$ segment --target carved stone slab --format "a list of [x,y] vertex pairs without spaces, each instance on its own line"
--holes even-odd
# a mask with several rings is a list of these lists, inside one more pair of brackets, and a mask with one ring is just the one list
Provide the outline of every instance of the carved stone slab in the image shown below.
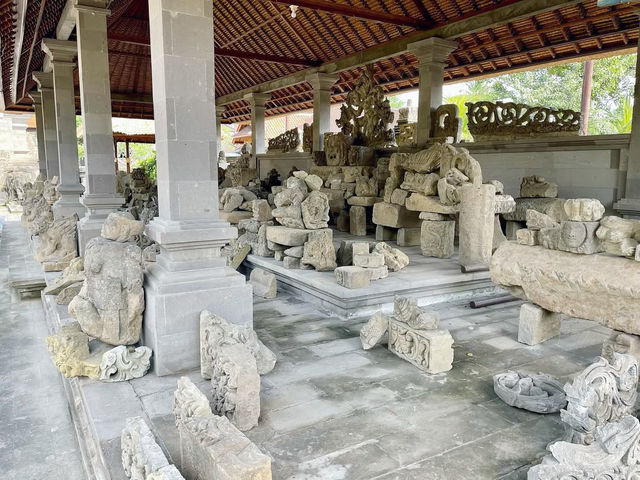
[[451,370],[453,358],[453,339],[448,330],[422,330],[411,328],[407,324],[392,318],[389,323],[389,341],[388,346],[389,350],[422,370],[432,374],[445,372]]

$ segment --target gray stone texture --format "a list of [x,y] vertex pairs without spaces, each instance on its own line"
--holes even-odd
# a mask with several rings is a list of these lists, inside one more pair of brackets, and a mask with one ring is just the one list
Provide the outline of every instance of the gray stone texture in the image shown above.
[[421,240],[420,244],[422,253],[425,256],[440,258],[450,258],[454,252],[455,230],[455,221],[451,220],[439,221],[423,220],[421,230]]
[[364,288],[370,286],[371,277],[370,272],[365,268],[354,266],[342,266],[336,268],[334,271],[337,283],[342,286],[351,289]]
[[471,184],[460,187],[459,246],[459,263],[464,266],[483,265],[488,265],[492,254],[495,201],[495,187],[491,185],[476,185]]
[[277,297],[277,280],[274,274],[268,272],[262,269],[256,268],[252,270],[250,277],[250,282],[253,287],[254,295],[269,299]]
[[366,228],[367,224],[366,219],[366,211],[364,206],[351,206],[349,215],[350,223],[350,234],[356,236],[366,236],[367,233]]
[[303,256],[299,263],[313,266],[318,271],[333,271],[336,267],[336,255],[335,248],[333,244],[333,232],[329,228],[322,230],[316,230],[309,233],[308,239],[305,243]]
[[373,223],[387,227],[400,228],[404,227],[409,228],[419,228],[421,223],[417,212],[408,210],[408,209],[402,206],[383,202],[375,204],[373,208]]
[[560,334],[561,320],[561,314],[549,311],[530,303],[525,303],[521,306],[520,313],[518,336],[518,341],[528,345],[536,345],[556,336]]

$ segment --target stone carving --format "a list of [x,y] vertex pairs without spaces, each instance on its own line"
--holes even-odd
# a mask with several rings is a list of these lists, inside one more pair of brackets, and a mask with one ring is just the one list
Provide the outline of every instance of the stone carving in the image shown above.
[[611,422],[616,422],[633,413],[637,396],[638,378],[638,363],[636,359],[629,355],[614,353],[612,363],[601,357],[577,376],[572,383],[565,385],[565,390],[568,402],[566,410],[561,410],[561,419],[565,422],[566,432],[564,440],[574,443],[580,443],[586,445],[592,444],[595,439],[596,428]]
[[368,287],[370,285],[371,277],[371,272],[365,268],[354,266],[341,266],[334,269],[337,284],[346,288],[355,289]]
[[566,396],[561,383],[552,377],[545,374],[532,375],[511,371],[505,373],[493,375],[494,391],[508,405],[538,413],[553,413],[558,412],[567,405]]
[[318,191],[312,191],[308,196],[301,204],[301,214],[304,225],[307,229],[314,229],[312,230],[327,228],[329,219],[329,201],[327,195]]
[[302,140],[303,147],[303,151],[307,153],[313,153],[313,123],[309,124],[305,123],[303,127],[303,142]]
[[342,166],[347,165],[350,145],[350,139],[343,133],[324,133],[324,148],[326,159],[326,164],[329,166]]
[[84,261],[82,257],[77,257],[70,261],[69,266],[64,269],[61,275],[57,277],[54,281],[43,290],[45,295],[56,295],[69,286],[79,282],[83,282],[85,278],[84,271]]
[[252,154],[251,145],[245,143],[242,148],[240,157],[237,158],[227,167],[225,176],[229,179],[232,187],[242,187],[248,185],[248,183],[257,177],[257,172],[255,168],[249,168],[251,161]]
[[428,373],[441,373],[451,369],[453,358],[453,339],[448,330],[430,330],[414,329],[407,324],[392,318],[389,323],[389,340],[388,347],[390,351]]
[[558,188],[557,184],[549,182],[543,177],[533,175],[535,176],[527,176],[522,178],[520,189],[520,197],[525,198],[556,198],[558,194]]
[[107,218],[104,222],[101,231],[101,236],[106,239],[121,242],[129,241],[136,236],[142,234],[144,227],[144,222],[136,220],[130,212],[114,212],[109,214]]
[[378,183],[376,177],[369,178],[362,176],[356,180],[356,184],[355,191],[356,195],[360,197],[377,197],[378,193]]
[[492,256],[492,251],[494,228],[495,202],[495,186],[487,184],[476,185],[466,184],[460,188],[459,243],[459,258],[460,264],[466,267],[476,265],[488,265]]
[[125,381],[144,376],[150,368],[150,359],[153,351],[147,346],[141,346],[136,348],[120,345],[103,354],[100,366],[100,371],[99,380],[106,382],[114,382]]
[[550,228],[544,228],[539,231],[538,240],[540,245],[546,248],[554,250],[559,250],[579,254],[594,254],[602,251],[601,243],[596,236],[596,232],[599,226],[599,222],[562,221],[560,224]]
[[636,335],[632,335],[624,333],[613,331],[608,339],[603,342],[602,352],[601,356],[611,363],[613,363],[614,353],[627,354],[632,356],[640,361],[640,337]]
[[459,115],[459,107],[455,104],[443,104],[436,108],[431,115],[431,123],[432,127],[431,138],[438,140],[446,140],[451,138],[454,143],[459,143],[461,138],[462,130],[462,122]]
[[388,128],[389,124],[394,120],[388,100],[384,98],[384,92],[376,83],[374,77],[373,66],[369,64],[345,99],[345,103],[341,108],[341,114],[336,123],[344,135],[352,137],[355,145],[360,145],[374,147],[385,145],[393,140],[393,130]]
[[384,343],[384,338],[388,331],[390,318],[380,312],[373,315],[368,322],[363,326],[360,332],[360,337],[363,349],[368,350],[381,343]]
[[220,317],[204,309],[200,316],[201,373],[204,379],[210,379],[213,371],[213,364],[222,345],[243,344],[255,358],[259,375],[267,374],[275,367],[276,357],[258,338],[255,332],[251,327],[232,324]]
[[567,199],[564,204],[564,209],[569,220],[575,222],[595,222],[600,220],[604,214],[605,208],[598,199]]
[[407,123],[403,124],[398,124],[398,132],[396,136],[396,142],[398,146],[408,146],[416,144],[416,135],[417,123]]
[[564,109],[560,110],[541,106],[532,106],[511,102],[497,102],[482,101],[474,103],[466,103],[469,130],[476,141],[543,135],[577,135],[580,127],[580,112]]
[[410,192],[420,193],[427,196],[432,196],[438,194],[438,182],[440,179],[439,175],[435,173],[423,174],[409,171],[405,171],[404,180],[400,187],[400,189]]
[[304,245],[304,253],[300,264],[312,265],[317,271],[333,271],[337,266],[335,248],[333,244],[333,239],[332,230],[327,229],[316,230],[309,233],[308,238]]
[[271,463],[269,457],[261,453],[259,449],[225,417],[214,415],[209,407],[209,401],[187,377],[181,377],[178,381],[178,386],[174,396],[174,414],[180,438],[180,466],[186,477],[192,480],[271,480]]
[[80,292],[69,304],[69,314],[79,322],[83,330],[90,335],[112,345],[130,345],[139,341],[144,307],[142,250],[136,245],[131,243],[119,243],[99,237],[91,239],[87,244],[84,259],[86,277]]
[[92,378],[97,378],[99,374],[99,369],[97,365],[83,361],[90,356],[89,349],[89,338],[80,328],[78,322],[73,322],[60,327],[57,333],[46,338],[46,345],[55,366],[65,377],[69,378],[79,376],[88,376]]
[[299,132],[297,128],[293,128],[276,137],[269,140],[268,145],[268,153],[272,152],[277,151],[284,153],[297,150],[300,144]]
[[613,255],[633,258],[638,248],[638,242],[640,242],[640,221],[611,216],[605,216],[600,222],[596,235],[601,241],[604,251]]
[[121,457],[125,475],[132,480],[185,480],[173,465],[170,465],[162,450],[155,440],[154,435],[141,417],[131,417],[126,419],[126,423],[121,436]]
[[259,268],[255,268],[251,271],[250,278],[250,282],[253,287],[253,291],[254,295],[264,298],[269,299],[275,298],[277,295],[277,280],[275,275]]
[[423,220],[421,228],[421,251],[424,256],[439,258],[450,258],[454,252],[455,230],[455,220],[449,220],[439,221]]
[[596,321],[616,330],[636,335],[640,335],[640,324],[635,313],[640,311],[640,299],[637,292],[640,291],[640,271],[635,263],[623,258],[601,255],[588,255],[580,256],[570,253],[520,245],[510,242],[503,242],[491,258],[490,270],[491,278],[494,283],[506,289],[513,295],[536,304],[547,310],[565,314],[569,316]]
[[76,225],[79,217],[75,214],[72,216],[55,220],[47,230],[39,236],[39,240],[36,252],[34,256],[36,260],[43,264],[44,271],[61,271],[69,265],[70,261],[77,257],[76,242]]
[[382,254],[384,257],[384,263],[392,272],[396,272],[406,267],[409,263],[409,257],[405,253],[398,249],[390,246],[384,242],[380,242],[375,245],[372,252]]

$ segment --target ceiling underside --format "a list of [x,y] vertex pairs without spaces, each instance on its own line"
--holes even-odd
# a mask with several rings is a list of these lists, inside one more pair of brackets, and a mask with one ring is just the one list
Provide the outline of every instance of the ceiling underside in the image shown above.
[[[216,97],[226,96],[383,45],[421,30],[425,31],[528,0],[326,0],[300,0],[298,4],[318,5],[322,10],[300,7],[295,18],[291,17],[288,2],[261,0],[215,0],[213,4],[216,57]],[[637,45],[639,24],[637,11],[629,4],[598,8],[595,0],[580,2],[568,2],[559,8],[455,37],[459,47],[449,56],[445,73],[445,82],[465,81],[527,68],[539,67],[553,63],[629,51]],[[111,0],[108,33],[113,112],[117,117],[153,118],[153,111],[147,1],[143,0]],[[14,63],[17,26],[13,16],[15,0],[0,0],[0,28],[2,83],[5,104],[9,110],[31,109],[30,100],[26,95],[34,86],[30,73],[42,68],[44,56],[39,47],[42,37],[53,37],[66,0],[28,0],[19,61]],[[375,78],[389,94],[418,86],[417,60],[411,53],[402,53],[375,63]],[[267,115],[278,115],[312,107],[311,85],[303,82],[272,91],[272,98],[267,104]],[[343,101],[361,71],[360,67],[340,72],[340,79],[334,87],[334,102]],[[249,106],[242,99],[226,104],[225,122],[247,121],[250,114]],[[12,83],[12,72],[18,67],[17,80]]]

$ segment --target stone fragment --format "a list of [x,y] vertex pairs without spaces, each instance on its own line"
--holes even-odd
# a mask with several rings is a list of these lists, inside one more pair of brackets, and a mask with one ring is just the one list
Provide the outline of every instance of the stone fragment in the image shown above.
[[144,376],[148,371],[150,367],[150,359],[152,354],[152,350],[146,346],[135,347],[120,345],[102,354],[100,365],[99,379],[104,382],[117,382],[130,380]]
[[512,196],[508,195],[495,195],[495,207],[494,214],[505,214],[510,213],[515,211],[516,207],[516,201]]
[[370,272],[365,268],[354,266],[342,266],[336,268],[334,271],[335,276],[338,284],[344,287],[352,289],[363,288],[370,286]]
[[244,199],[242,195],[238,189],[228,188],[224,190],[220,199],[220,209],[226,212],[231,212],[237,209],[241,206],[244,201]]
[[350,234],[356,236],[366,236],[366,212],[365,207],[359,206],[351,206],[349,215],[350,223]]
[[90,240],[86,245],[84,262],[86,279],[80,292],[69,304],[69,314],[80,323],[83,330],[91,336],[113,345],[129,345],[139,341],[144,307],[142,252],[136,244],[116,242],[98,237]]
[[56,220],[55,219],[48,229],[39,235],[37,249],[34,255],[35,259],[42,264],[44,271],[60,271],[67,267],[72,260],[77,257],[76,242],[76,225],[78,221],[78,217],[75,213],[73,216],[63,218]]
[[143,248],[142,253],[142,257],[144,262],[156,262],[157,257],[160,253],[160,246],[154,242],[153,244]]
[[127,212],[112,212],[107,217],[102,226],[101,235],[104,238],[115,241],[122,242],[132,241],[135,236],[142,234],[144,227],[144,223],[135,219],[131,213]]
[[534,246],[540,244],[539,236],[540,232],[535,230],[525,229],[520,229],[516,231],[516,240],[518,244],[523,245]]
[[174,395],[173,411],[180,440],[180,469],[189,480],[272,480],[270,457],[261,453],[259,449],[224,416],[214,415],[209,406],[208,400],[196,386],[186,377],[181,377],[178,381],[178,387]]
[[390,198],[390,203],[399,205],[404,206],[406,202],[407,197],[409,196],[409,192],[407,190],[399,189],[401,188],[396,188],[393,192]]
[[397,244],[402,247],[417,246],[421,245],[421,228],[399,228],[397,232]]
[[285,227],[300,229],[304,229],[305,225],[302,216],[302,212],[301,205],[292,205],[284,207],[279,207],[272,210],[272,214],[278,223]]
[[323,183],[322,178],[314,174],[312,174],[305,177],[304,180],[310,192],[316,191],[321,189],[323,185]]
[[82,282],[78,282],[69,286],[65,288],[57,294],[56,299],[56,303],[59,305],[68,305],[75,296],[78,295],[82,287]]
[[307,184],[304,179],[295,176],[291,176],[286,180],[285,184],[287,189],[299,190],[301,192],[305,195],[308,193],[308,188]]
[[562,384],[552,377],[546,374],[530,375],[513,371],[493,375],[494,391],[500,399],[509,405],[537,413],[556,413],[566,406],[567,402]]
[[319,229],[328,227],[329,215],[329,201],[326,195],[318,191],[312,191],[306,199],[301,203],[302,218],[304,225],[307,229]]
[[543,197],[546,198],[555,198],[558,194],[558,187],[556,184],[549,182],[540,176],[526,176],[528,177],[523,177],[520,188],[520,197],[527,198]]
[[495,197],[495,187],[491,185],[478,185],[468,184],[460,187],[459,246],[459,261],[462,266],[488,265],[492,255]]
[[378,203],[384,200],[379,197],[366,197],[352,196],[347,199],[347,204],[351,206],[355,206],[370,207],[377,203]]
[[599,222],[589,222],[563,221],[560,225],[553,228],[545,228],[539,231],[539,243],[546,248],[554,250],[560,250],[578,254],[594,254],[602,251],[602,246],[600,240],[596,237],[596,232],[599,226]]
[[430,196],[428,197],[418,193],[413,193],[407,198],[405,206],[406,206],[407,210],[414,211],[438,213],[446,215],[455,214],[458,212],[458,205],[444,205],[440,202],[439,198]]
[[250,282],[253,287],[253,294],[263,298],[270,299],[277,297],[277,280],[275,275],[259,268],[254,268],[250,275]]
[[298,258],[285,256],[283,259],[283,264],[284,268],[289,269],[300,269],[301,265],[301,259]]
[[88,376],[92,378],[97,378],[99,374],[99,369],[97,365],[88,363],[83,361],[89,357],[89,336],[81,330],[80,325],[75,321],[60,327],[57,333],[46,338],[46,345],[55,366],[65,377],[69,378],[79,376]]
[[391,247],[384,242],[380,242],[373,247],[373,252],[382,254],[385,260],[385,264],[391,272],[396,272],[406,267],[409,263],[409,257],[399,249]]
[[520,314],[518,336],[518,342],[530,345],[536,345],[556,336],[560,334],[561,319],[561,315],[544,309],[536,305],[529,303],[525,303],[521,305]]
[[448,371],[452,368],[453,356],[453,339],[448,330],[425,330],[413,329],[407,324],[392,317],[389,322],[389,338],[388,347],[390,351],[430,374],[442,373]]
[[283,261],[285,257],[285,255],[283,251],[275,251],[274,254],[274,259],[277,261]]
[[581,222],[594,222],[602,219],[605,209],[601,202],[596,199],[567,199],[564,204],[564,209],[569,220]]
[[362,176],[356,179],[355,194],[360,197],[378,197],[378,185],[376,177],[369,178]]
[[400,187],[401,189],[422,194],[426,196],[430,196],[438,194],[438,182],[440,179],[439,175],[435,173],[424,174],[420,173],[416,173],[409,171],[405,172],[404,180]]
[[125,425],[121,437],[121,457],[125,475],[132,480],[151,480],[155,479],[180,480],[184,479],[173,465],[170,465],[160,446],[156,442],[153,434],[142,417],[131,417],[126,419]]
[[603,343],[601,356],[611,363],[613,362],[614,357],[614,353],[631,355],[638,361],[640,362],[640,336],[613,331],[609,337]]
[[640,270],[635,263],[623,258],[603,255],[590,255],[580,256],[570,253],[545,249],[541,247],[530,247],[508,242],[500,246],[493,255],[490,268],[491,279],[496,284],[506,289],[513,295],[536,304],[545,309],[574,317],[596,321],[612,329],[638,335],[640,334],[640,323],[635,312],[640,311],[640,298],[637,294],[640,289]]
[[307,241],[304,245],[303,257],[300,261],[301,264],[312,265],[318,271],[332,271],[337,267],[335,248],[333,244],[333,235],[330,229],[324,230],[317,230],[310,233]]
[[565,199],[551,198],[518,198],[515,200],[516,206],[514,211],[503,214],[504,219],[508,221],[526,222],[526,212],[531,209],[547,215],[557,222],[568,220],[564,207]]
[[369,244],[368,242],[353,242],[351,245],[352,252],[352,256],[354,257],[358,255],[369,255],[370,251]]
[[640,255],[637,247],[640,240],[640,221],[611,216],[606,216],[600,221],[600,225],[596,233],[597,237],[601,240],[601,244],[605,252],[613,255],[639,259]]
[[545,214],[529,208],[526,212],[526,220],[527,228],[531,230],[540,230],[544,228],[554,228],[560,225],[554,219],[549,216]]
[[236,211],[229,212],[219,211],[219,215],[220,219],[228,222],[234,225],[238,225],[240,221],[252,218],[252,213],[247,211],[236,210]]
[[268,226],[266,230],[266,236],[267,240],[279,245],[288,246],[302,246],[307,240],[309,234],[308,230],[283,227],[284,226]]
[[373,281],[379,280],[387,277],[388,275],[388,268],[385,264],[381,266],[377,267],[368,267],[367,270],[369,271],[370,275],[370,280]]
[[397,238],[397,229],[381,226],[383,225],[376,225],[376,232],[375,237],[377,241],[395,241]]
[[274,368],[276,361],[276,355],[260,341],[252,327],[232,324],[220,317],[204,309],[200,315],[201,375],[206,379],[210,379],[213,371],[213,364],[222,344],[243,344],[255,358],[258,374],[263,375],[268,373]]
[[504,185],[501,181],[497,180],[490,180],[485,183],[493,185],[496,189],[496,195],[504,195]]
[[259,200],[254,200],[252,205],[253,219],[258,222],[264,222],[273,219],[272,209],[267,200],[261,199],[257,199]]
[[363,349],[368,350],[381,343],[384,343],[386,335],[388,331],[390,318],[380,312],[378,312],[372,316],[368,322],[361,328],[360,337]]
[[396,320],[407,324],[412,321],[412,319],[418,315],[421,310],[417,305],[417,300],[415,297],[401,296],[397,296],[394,300],[393,315]]
[[407,210],[405,207],[384,202],[380,202],[375,204],[373,208],[373,224],[396,228],[416,228],[420,227],[421,222],[416,212]]
[[83,282],[85,278],[84,271],[84,261],[82,257],[77,257],[70,261],[69,266],[64,269],[61,275],[57,277],[54,281],[43,290],[45,295],[56,295],[66,288],[79,282]]
[[354,251],[353,258],[353,265],[358,267],[369,268],[374,268],[381,267],[385,265],[385,258],[383,254],[379,253],[356,254]]
[[277,208],[285,207],[293,205],[300,205],[306,196],[306,193],[304,193],[300,190],[295,188],[288,188],[277,193],[274,198],[274,203]]
[[424,220],[422,223],[420,241],[422,255],[430,257],[441,258],[450,258],[454,252],[455,228],[455,220],[438,221]]
[[424,212],[420,212],[419,217],[421,220],[438,221],[445,221],[450,220],[452,219],[451,215],[446,215],[438,213],[426,212],[422,211]]
[[295,246],[297,247],[292,247],[285,250],[284,251],[284,255],[297,258],[301,258],[303,257],[304,247],[302,246]]
[[292,172],[292,176],[301,179],[305,179],[310,175],[305,171],[300,170],[296,170]]

